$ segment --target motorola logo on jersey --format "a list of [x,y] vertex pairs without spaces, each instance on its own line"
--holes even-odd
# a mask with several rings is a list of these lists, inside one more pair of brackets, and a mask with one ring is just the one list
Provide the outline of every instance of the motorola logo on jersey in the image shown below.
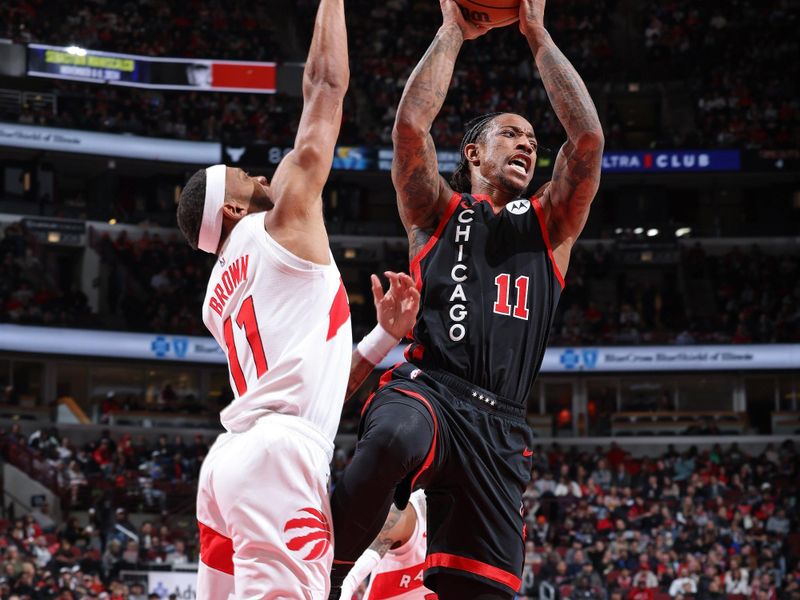
[[299,510],[288,520],[284,528],[284,542],[290,551],[305,561],[312,561],[320,559],[330,550],[332,537],[331,528],[327,518],[323,513],[316,509],[308,507]]
[[511,202],[506,205],[506,209],[513,214],[517,215],[521,215],[526,213],[529,211],[531,204],[529,200],[525,199],[520,199]]

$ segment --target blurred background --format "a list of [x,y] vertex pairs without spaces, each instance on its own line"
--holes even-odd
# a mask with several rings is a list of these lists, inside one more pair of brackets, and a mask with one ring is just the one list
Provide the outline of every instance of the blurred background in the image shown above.
[[[798,89],[798,0],[739,0],[732,2],[561,0],[548,6],[547,28],[586,82],[605,126],[606,144],[602,182],[584,233],[574,253],[541,375],[530,394],[528,419],[540,441],[526,501],[528,536],[522,599],[800,598],[797,443],[800,439],[800,116]],[[220,428],[217,412],[232,399],[223,355],[202,325],[200,308],[213,258],[190,249],[175,226],[175,208],[183,183],[196,169],[221,161],[268,177],[292,144],[301,109],[300,80],[317,4],[314,0],[238,1],[5,0],[0,7],[0,438],[3,500],[0,515],[0,598],[193,598],[197,551],[194,500],[198,468]],[[332,247],[348,291],[356,340],[375,324],[368,274],[408,268],[407,246],[390,181],[392,122],[405,81],[442,21],[435,0],[346,1],[352,77],[335,164],[323,198]],[[448,99],[433,129],[443,173],[453,170],[464,121],[488,111],[517,111],[533,123],[541,146],[533,188],[547,181],[564,135],[544,92],[525,41],[512,25],[463,46]],[[377,382],[380,368],[345,409],[333,467],[333,485],[352,452],[360,404]]]

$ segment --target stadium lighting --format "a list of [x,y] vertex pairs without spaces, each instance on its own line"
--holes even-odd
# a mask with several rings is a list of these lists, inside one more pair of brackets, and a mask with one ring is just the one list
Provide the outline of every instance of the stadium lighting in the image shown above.
[[683,228],[678,228],[675,232],[675,236],[678,238],[686,236],[690,234],[691,232],[691,228],[687,227],[681,227]]
[[115,218],[111,218],[110,220],[109,218],[108,224],[113,226],[117,224],[117,220]]
[[650,237],[654,237],[658,235],[659,234],[659,230],[655,228],[652,228],[647,230],[647,236]]
[[644,231],[644,229],[642,227],[638,227],[634,229],[634,234],[639,235],[641,235]]
[[71,54],[79,56],[84,56],[88,53],[87,52],[86,50],[77,46],[70,46],[66,48],[66,53]]
[[623,233],[623,229],[619,227],[615,229],[615,234],[617,235],[621,235]]

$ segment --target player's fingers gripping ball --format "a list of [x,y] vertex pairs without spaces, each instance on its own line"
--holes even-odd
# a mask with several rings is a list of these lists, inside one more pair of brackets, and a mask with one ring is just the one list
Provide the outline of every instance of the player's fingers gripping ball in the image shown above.
[[456,0],[465,18],[470,21],[478,25],[489,27],[495,27],[508,25],[518,20],[520,11],[520,0]]

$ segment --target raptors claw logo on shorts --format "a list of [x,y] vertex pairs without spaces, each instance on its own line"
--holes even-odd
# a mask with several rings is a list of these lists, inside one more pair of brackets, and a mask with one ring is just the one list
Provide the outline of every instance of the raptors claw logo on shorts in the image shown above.
[[286,523],[284,530],[284,541],[289,550],[306,561],[314,561],[325,555],[331,547],[331,528],[325,514],[313,508],[304,508],[297,511]]

